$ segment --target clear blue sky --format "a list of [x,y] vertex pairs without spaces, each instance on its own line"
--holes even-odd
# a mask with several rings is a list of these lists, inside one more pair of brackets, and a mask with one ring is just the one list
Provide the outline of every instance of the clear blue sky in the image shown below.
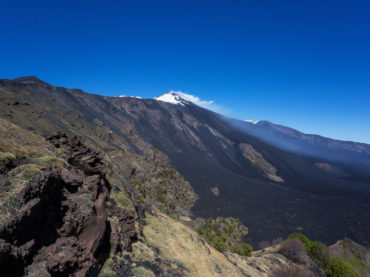
[[244,0],[205,1],[201,0],[139,1],[90,0],[58,1],[13,0],[1,2],[0,31],[0,78],[12,78],[28,75],[35,75],[52,84],[113,96],[124,92],[128,94],[151,98],[170,90],[178,90],[198,96],[204,100],[214,100],[216,105],[229,115],[241,119],[264,119],[292,127],[308,133],[315,133],[335,138],[370,143],[370,1],[286,0],[282,1]]

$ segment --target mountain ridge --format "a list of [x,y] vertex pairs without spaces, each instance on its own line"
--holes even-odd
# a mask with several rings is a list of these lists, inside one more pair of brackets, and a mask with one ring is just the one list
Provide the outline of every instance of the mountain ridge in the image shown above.
[[[325,136],[323,135],[303,132],[291,127],[275,123],[268,120],[243,120],[246,122],[250,123],[254,125],[268,125],[274,127],[278,129],[284,129],[289,132],[294,134],[307,136],[311,137],[316,137],[322,139],[332,140],[338,142],[356,144],[362,145],[366,147],[366,151],[370,154],[370,144],[363,142],[348,140],[343,140]],[[125,97],[132,98],[147,100],[153,99],[169,103],[183,105],[191,103],[200,107],[207,109],[206,107],[201,106],[197,105],[195,101],[188,100],[186,99],[197,98],[193,96],[179,91],[171,90],[158,96],[153,98],[143,98],[139,96],[117,95],[119,96],[103,96],[108,98],[120,97],[125,98]],[[12,79],[0,79],[6,81],[13,81],[25,84],[45,84],[50,86],[54,86],[42,80],[36,76],[25,76]],[[68,89],[69,88],[59,87],[61,88],[73,91],[80,92],[88,94],[97,95],[102,95],[95,93],[90,93],[78,88]],[[169,95],[179,98],[179,100],[174,99],[162,101],[160,97],[164,96]],[[212,101],[204,101],[207,102],[214,102]],[[243,121],[241,120],[233,118],[233,119]]]

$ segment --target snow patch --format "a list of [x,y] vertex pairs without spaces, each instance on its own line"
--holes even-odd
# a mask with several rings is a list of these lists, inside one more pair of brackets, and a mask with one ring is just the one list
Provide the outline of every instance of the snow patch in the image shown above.
[[142,99],[142,97],[138,96],[131,96],[123,95],[119,95],[115,97],[122,98],[133,98]]
[[261,121],[259,120],[245,120],[245,122],[251,123],[255,125],[259,123]]
[[179,105],[184,106],[185,104],[189,104],[189,102],[199,106],[207,108],[208,107],[214,103],[214,101],[205,101],[196,96],[184,93],[180,91],[174,91],[172,90],[168,92],[155,98],[155,100],[161,101],[165,102]]

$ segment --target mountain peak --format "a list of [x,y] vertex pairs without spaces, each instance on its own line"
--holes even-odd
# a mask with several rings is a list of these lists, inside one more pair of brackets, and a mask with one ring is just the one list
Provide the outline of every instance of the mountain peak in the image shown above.
[[169,103],[175,104],[183,106],[186,104],[193,103],[192,98],[194,96],[178,91],[170,90],[170,91],[166,93],[154,98],[156,100]]

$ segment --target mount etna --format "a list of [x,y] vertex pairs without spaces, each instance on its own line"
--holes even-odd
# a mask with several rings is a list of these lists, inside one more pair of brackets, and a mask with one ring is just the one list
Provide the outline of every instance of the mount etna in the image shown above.
[[[370,245],[370,145],[335,140],[313,135],[306,135],[295,130],[265,121],[248,122],[231,119],[196,105],[185,96],[175,92],[170,92],[154,99],[142,99],[135,97],[106,97],[86,93],[80,90],[52,86],[34,77],[24,77],[12,80],[1,80],[1,117],[27,129],[46,135],[59,130],[78,134],[90,141],[103,140],[107,146],[102,150],[108,153],[114,147],[122,149],[127,145],[140,154],[140,144],[143,140],[167,155],[171,163],[190,183],[198,197],[191,211],[193,217],[206,217],[229,216],[240,218],[249,229],[248,241],[254,245],[263,240],[284,237],[294,231],[300,231],[312,237],[330,243],[346,236],[366,245]],[[126,143],[116,143],[118,139]]]
[[[230,243],[237,253],[249,253],[249,248],[235,248],[237,237],[247,235],[242,239],[256,248],[264,241],[276,241],[294,232],[303,233],[311,239],[331,244],[346,237],[366,246],[370,246],[370,145],[335,140],[315,135],[307,135],[293,129],[266,121],[242,121],[226,117],[197,105],[190,95],[171,91],[151,100],[125,96],[109,97],[87,93],[81,90],[53,86],[35,77],[23,77],[12,80],[0,79],[0,108],[1,128],[0,145],[2,164],[0,168],[0,196],[7,200],[2,200],[1,209],[5,211],[4,222],[8,222],[0,232],[0,249],[15,249],[14,260],[3,262],[8,265],[17,264],[19,277],[25,272],[36,272],[46,258],[47,270],[56,274],[67,271],[82,276],[98,272],[107,260],[120,277],[134,270],[119,260],[108,260],[106,246],[109,240],[110,251],[137,251],[148,254],[147,244],[157,251],[170,252],[154,237],[161,232],[181,235],[189,231],[173,219],[178,219],[192,228],[198,228],[199,235],[204,235],[212,225],[230,225],[232,230],[239,230]],[[77,268],[69,259],[63,270],[55,255],[60,249],[77,249],[74,245],[79,245],[92,255],[82,252],[87,263]],[[47,223],[51,232],[46,239],[38,236],[36,240],[22,233],[25,224],[35,217],[40,222],[51,217],[56,220]],[[141,265],[160,276],[160,272],[175,272],[189,270],[177,265],[174,270],[168,261],[173,258],[163,255]],[[44,210],[52,206],[49,215],[22,214],[18,216],[19,209],[10,209],[9,204],[16,205],[19,198],[29,205],[41,201]],[[236,270],[228,263],[237,257],[229,256],[227,261],[208,250],[209,255],[230,270]],[[144,213],[149,213],[151,205],[168,216],[148,215],[144,224]],[[91,193],[88,204],[96,207],[89,211],[83,203]],[[213,242],[217,250],[224,250],[227,245]],[[44,232],[45,226],[35,224],[35,232]],[[54,196],[55,186],[61,186],[64,192]],[[36,250],[31,262],[28,256],[33,246]],[[79,216],[78,209],[84,211],[80,222],[74,222]],[[42,245],[50,245],[45,255],[41,251]],[[218,220],[206,220],[206,225],[199,227],[205,219],[210,217]],[[28,181],[32,181],[24,191],[20,189]],[[2,236],[6,238],[8,244],[1,245]],[[209,273],[211,269],[196,268],[196,272],[203,270]],[[16,218],[8,219],[12,212],[17,214]],[[22,259],[23,266],[19,268],[18,259]],[[20,192],[21,197],[10,198]]]

